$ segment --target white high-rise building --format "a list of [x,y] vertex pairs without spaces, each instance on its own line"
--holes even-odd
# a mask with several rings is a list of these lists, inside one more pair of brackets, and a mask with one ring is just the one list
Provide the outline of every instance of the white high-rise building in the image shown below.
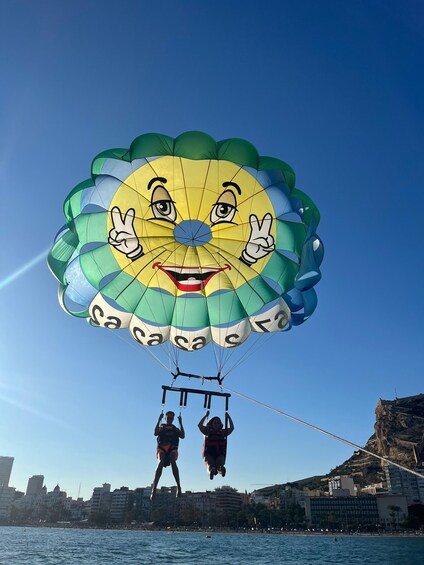
[[0,487],[8,487],[14,459],[13,457],[4,456],[0,456]]
[[346,476],[338,476],[334,477],[331,477],[328,482],[329,486],[329,492],[330,496],[355,496],[355,492],[353,478]]
[[[409,505],[423,503],[423,495],[424,491],[423,487],[424,479],[420,479],[415,475],[390,464],[385,466],[385,470],[388,490],[391,495],[396,495],[405,496]],[[420,469],[416,470],[421,474]]]
[[108,483],[104,483],[102,487],[96,487],[93,489],[93,493],[91,501],[91,506],[90,513],[105,512],[109,512],[110,508],[112,494],[110,490],[112,486]]
[[44,477],[43,475],[35,475],[30,478],[29,477],[26,493],[27,496],[35,496],[41,494],[43,489]]
[[9,520],[12,506],[15,493],[15,488],[6,486],[0,486],[0,522],[6,522]]

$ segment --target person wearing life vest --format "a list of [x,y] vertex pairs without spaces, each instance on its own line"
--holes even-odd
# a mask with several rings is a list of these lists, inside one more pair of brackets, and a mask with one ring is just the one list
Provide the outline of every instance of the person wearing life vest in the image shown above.
[[226,473],[225,465],[227,446],[227,437],[234,431],[234,424],[228,412],[225,413],[225,429],[220,418],[216,416],[212,418],[205,424],[206,419],[210,416],[208,410],[205,415],[200,421],[198,425],[199,429],[204,436],[203,458],[211,481],[219,472],[224,478]]
[[173,424],[175,413],[169,410],[165,415],[166,422],[161,424],[163,417],[163,411],[160,415],[154,430],[154,434],[157,438],[157,453],[158,465],[155,474],[154,481],[152,487],[151,497],[153,500],[164,467],[170,466],[177,485],[177,490],[176,495],[178,498],[182,494],[178,467],[176,462],[178,458],[178,450],[179,440],[185,438],[185,432],[183,426],[181,414],[178,418],[180,429]]

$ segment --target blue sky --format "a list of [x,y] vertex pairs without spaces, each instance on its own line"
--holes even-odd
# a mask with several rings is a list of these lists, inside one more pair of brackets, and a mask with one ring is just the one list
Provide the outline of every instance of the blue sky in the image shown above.
[[[79,1],[71,2],[6,0],[1,6],[0,39],[1,59],[0,122],[1,249],[0,256],[0,454],[16,457],[10,484],[24,491],[29,476],[44,473],[49,491],[58,483],[69,495],[89,497],[93,487],[109,481],[113,488],[145,486],[152,482],[156,461],[153,428],[161,408],[161,384],[170,384],[169,376],[127,337],[96,329],[63,313],[57,301],[57,284],[43,260],[35,261],[49,246],[63,222],[62,202],[72,187],[89,176],[91,159],[104,148],[127,147],[136,136],[151,131],[174,136],[189,130],[202,130],[216,138],[241,137],[251,141],[262,155],[272,155],[287,161],[297,173],[297,186],[312,197],[321,211],[320,235],[326,248],[317,312],[304,325],[274,338],[226,379],[227,386],[362,445],[372,433],[377,400],[423,393],[422,363],[424,295],[421,281],[424,269],[423,238],[423,98],[424,7],[419,1],[296,2],[205,2]],[[243,491],[327,472],[352,454],[352,449],[235,396],[229,406],[237,428],[230,440],[226,483]],[[195,425],[204,412],[199,398],[182,411],[187,434],[179,453],[183,489],[203,490],[223,484],[208,479],[201,460],[201,436]],[[174,484],[169,469],[160,484]],[[224,410],[217,402],[213,411]]]

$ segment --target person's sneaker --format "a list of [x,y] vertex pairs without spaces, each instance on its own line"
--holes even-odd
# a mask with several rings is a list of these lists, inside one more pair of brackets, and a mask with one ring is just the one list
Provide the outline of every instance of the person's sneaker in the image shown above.
[[178,498],[182,496],[182,491],[180,487],[177,487],[176,493],[176,497]]
[[218,473],[217,472],[215,468],[212,468],[210,471],[209,476],[211,481],[212,479],[213,481],[214,476]]
[[150,497],[151,500],[154,500],[156,493],[156,489],[152,489]]
[[221,469],[221,473],[222,477],[225,477],[226,473],[226,469],[225,466],[222,466]]

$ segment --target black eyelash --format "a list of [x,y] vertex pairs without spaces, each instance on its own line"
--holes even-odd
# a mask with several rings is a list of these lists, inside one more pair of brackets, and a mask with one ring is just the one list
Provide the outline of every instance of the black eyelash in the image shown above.
[[151,208],[157,204],[161,202],[170,202],[174,204],[177,203],[174,200],[170,199],[168,200],[159,200],[153,203],[150,203],[149,206]]
[[231,204],[220,202],[216,202],[216,203],[212,205],[211,209],[215,208],[215,206],[220,205],[225,205],[236,211],[238,211],[238,208],[235,206]]

